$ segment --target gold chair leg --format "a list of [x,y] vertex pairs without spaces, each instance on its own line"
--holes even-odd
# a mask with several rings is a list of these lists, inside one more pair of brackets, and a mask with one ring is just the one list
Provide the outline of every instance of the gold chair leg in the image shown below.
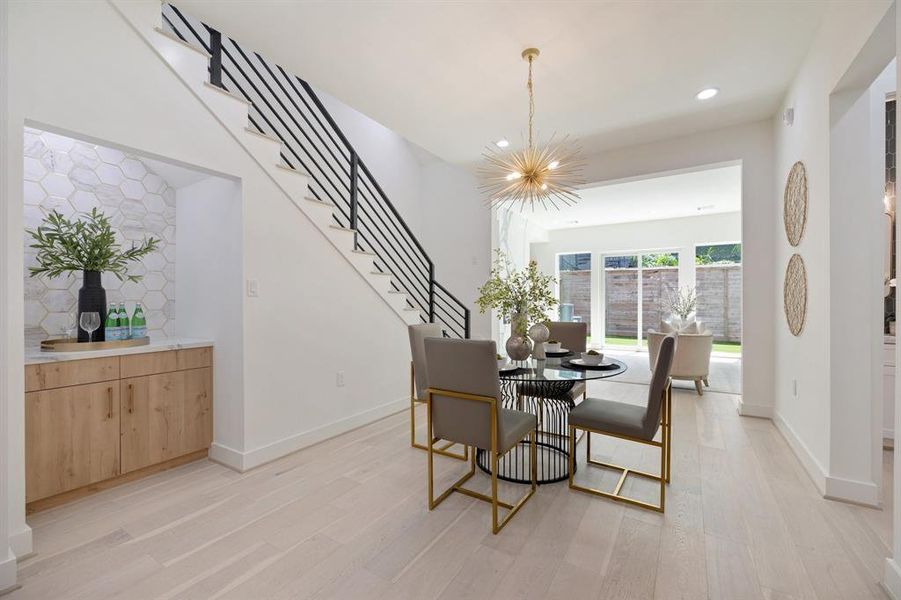
[[[647,445],[659,446],[661,453],[661,461],[660,474],[655,474],[590,459],[590,453],[586,464],[599,467],[620,471],[621,475],[613,492],[609,492],[595,488],[578,485],[574,481],[576,426],[570,425],[569,430],[570,443],[573,449],[569,457],[569,488],[633,505],[659,512],[664,512],[665,506],[665,489],[668,481],[667,464],[668,459],[667,448],[669,435],[665,427],[660,444],[631,438],[626,439]],[[638,500],[623,495],[621,491],[629,475],[633,475],[660,482],[660,491],[659,504],[655,505],[651,503]],[[586,429],[587,440],[590,440],[590,433],[605,433]]]

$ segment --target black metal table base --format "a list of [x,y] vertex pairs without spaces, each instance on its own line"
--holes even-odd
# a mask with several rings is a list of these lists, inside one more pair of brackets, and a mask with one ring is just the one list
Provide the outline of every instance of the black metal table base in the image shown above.
[[[503,407],[531,413],[538,417],[537,444],[537,480],[539,484],[553,483],[567,480],[569,476],[568,462],[569,458],[568,415],[574,404],[569,393],[573,386],[572,382],[550,381],[529,381],[528,395],[519,394],[525,389],[517,381],[502,381]],[[531,484],[531,468],[528,438],[504,455],[499,461],[497,478],[509,482]],[[491,473],[490,452],[479,448],[476,458],[478,467],[486,473]]]

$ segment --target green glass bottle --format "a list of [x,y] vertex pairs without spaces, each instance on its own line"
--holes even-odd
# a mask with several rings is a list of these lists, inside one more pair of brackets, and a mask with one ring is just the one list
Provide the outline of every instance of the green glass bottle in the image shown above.
[[124,303],[120,303],[118,310],[118,322],[121,333],[120,339],[129,339],[132,337],[130,333],[129,320]]
[[133,338],[142,338],[147,336],[146,319],[142,307],[140,303],[136,303],[131,324],[131,334]]
[[116,309],[116,305],[114,303],[110,303],[109,307],[109,311],[104,324],[104,337],[106,341],[114,341],[120,339],[120,330],[118,324],[118,313]]

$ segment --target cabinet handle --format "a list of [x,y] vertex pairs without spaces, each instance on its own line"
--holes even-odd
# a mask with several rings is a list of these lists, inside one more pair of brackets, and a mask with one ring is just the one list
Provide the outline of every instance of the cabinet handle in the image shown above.
[[107,418],[110,419],[112,418],[113,408],[113,388],[108,386],[108,409]]
[[133,414],[134,410],[134,388],[133,384],[129,384],[128,387],[129,401],[129,405],[128,412]]

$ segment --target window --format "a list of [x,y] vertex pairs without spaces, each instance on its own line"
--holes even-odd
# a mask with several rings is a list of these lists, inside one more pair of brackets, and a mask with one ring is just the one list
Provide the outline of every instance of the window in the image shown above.
[[591,322],[591,253],[558,254],[559,319],[563,321],[578,321],[588,323],[590,332]]
[[741,244],[697,245],[695,253],[696,272],[697,316],[713,333],[715,342],[738,348],[741,341],[741,307],[742,253]]

